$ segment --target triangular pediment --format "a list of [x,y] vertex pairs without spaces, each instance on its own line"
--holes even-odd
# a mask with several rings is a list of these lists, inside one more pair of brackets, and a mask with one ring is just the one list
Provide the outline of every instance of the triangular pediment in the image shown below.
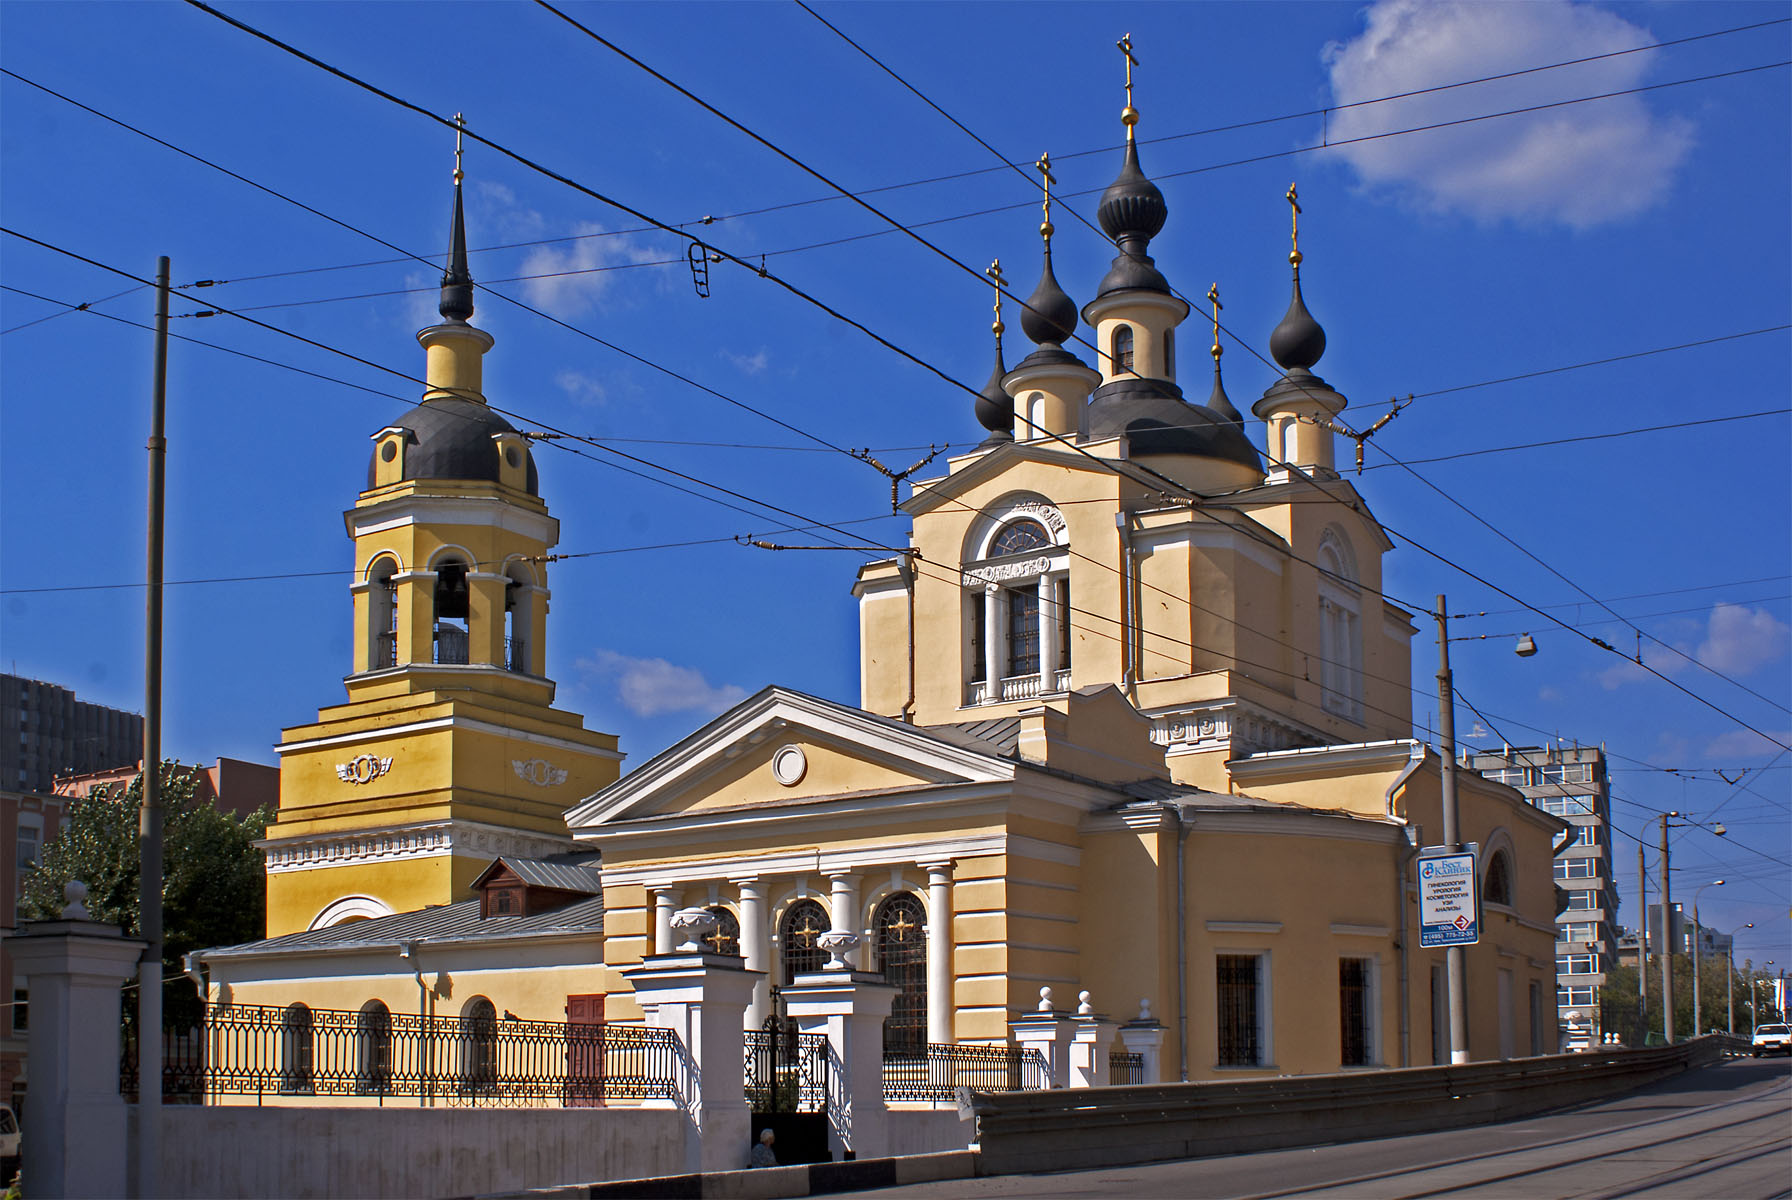
[[565,817],[573,834],[620,822],[708,810],[721,811],[869,793],[1013,780],[1017,764],[994,753],[942,738],[919,728],[783,688],[769,687],[733,708],[607,788],[570,809]]
[[1004,443],[963,466],[956,466],[947,476],[915,482],[911,495],[901,504],[902,511],[917,517],[953,500],[1024,463],[1038,463],[1090,474],[1117,474],[1136,482],[1161,488],[1161,480],[1153,486],[1148,476],[1122,458],[1098,447],[1094,450],[1081,449],[1053,442]]

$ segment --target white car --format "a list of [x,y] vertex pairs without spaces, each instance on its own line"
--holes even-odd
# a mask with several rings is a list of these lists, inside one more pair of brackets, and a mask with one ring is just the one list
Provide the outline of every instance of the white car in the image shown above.
[[0,1102],[0,1175],[5,1176],[0,1181],[0,1188],[10,1184],[19,1167],[21,1132],[11,1106]]
[[1784,1053],[1792,1055],[1792,1027],[1785,1024],[1765,1024],[1757,1027],[1751,1042],[1753,1056],[1758,1057],[1775,1053]]

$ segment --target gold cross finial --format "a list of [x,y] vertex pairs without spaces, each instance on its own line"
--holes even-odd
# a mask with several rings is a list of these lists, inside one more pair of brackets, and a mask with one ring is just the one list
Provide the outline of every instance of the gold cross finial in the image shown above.
[[453,117],[456,127],[455,156],[454,182],[459,185],[463,178],[462,162],[463,144],[463,134],[466,122],[463,114],[458,112]]
[[999,343],[1005,328],[1001,316],[1003,295],[1002,291],[1005,280],[999,259],[995,259],[986,270],[986,275],[991,279],[995,292],[994,312],[995,316],[991,329]]
[[1217,281],[1209,287],[1206,297],[1212,305],[1212,326],[1213,340],[1211,348],[1211,353],[1217,364],[1224,351],[1220,342],[1220,330],[1218,316],[1223,307],[1220,301]]
[[891,922],[888,928],[895,933],[897,942],[906,942],[908,932],[918,927],[917,923],[909,920],[904,913],[899,912],[895,920]]
[[1133,45],[1130,33],[1126,33],[1115,45],[1121,50],[1126,63],[1125,87],[1126,91],[1126,104],[1122,114],[1122,122],[1126,126],[1128,140],[1133,139],[1133,128],[1137,123],[1139,114],[1133,104],[1133,87],[1132,72],[1138,61],[1133,53]]
[[1049,242],[1054,230],[1050,217],[1051,189],[1056,181],[1050,165],[1049,152],[1044,152],[1035,163],[1036,169],[1041,173],[1043,193],[1042,210],[1043,214],[1040,229],[1041,236]]
[[1291,250],[1288,261],[1297,269],[1303,258],[1298,247],[1298,219],[1303,210],[1299,203],[1295,184],[1291,183],[1285,197],[1291,207]]

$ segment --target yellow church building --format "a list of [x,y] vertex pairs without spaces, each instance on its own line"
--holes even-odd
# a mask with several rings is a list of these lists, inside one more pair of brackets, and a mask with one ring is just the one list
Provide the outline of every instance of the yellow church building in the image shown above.
[[[1048,193],[1041,277],[1020,320],[1035,349],[1008,370],[998,304],[995,369],[974,410],[988,438],[912,488],[907,551],[858,571],[862,691],[856,706],[769,686],[619,778],[615,741],[550,706],[544,556],[555,540],[525,438],[483,405],[478,362],[492,339],[473,327],[458,196],[442,324],[422,331],[431,388],[413,414],[376,434],[368,487],[346,518],[356,547],[358,648],[346,703],[285,734],[280,816],[268,834],[269,940],[204,953],[213,1002],[634,1023],[643,1020],[624,971],[674,947],[673,913],[702,906],[718,917],[708,945],[757,973],[749,1028],[775,1009],[778,988],[827,961],[818,935],[833,928],[862,935],[852,960],[897,987],[885,1047],[1009,1042],[1015,1021],[1088,992],[1094,1009],[1157,1035],[1165,1080],[1312,1073],[1449,1061],[1443,951],[1419,947],[1415,854],[1443,837],[1441,761],[1411,730],[1413,616],[1382,595],[1382,557],[1393,548],[1361,494],[1334,469],[1332,421],[1347,400],[1315,373],[1326,335],[1301,298],[1297,242],[1291,306],[1270,341],[1283,375],[1253,406],[1265,453],[1223,387],[1216,319],[1209,395],[1191,401],[1180,386],[1175,335],[1192,312],[1148,254],[1168,208],[1140,165],[1130,102],[1122,169],[1098,209],[1119,254],[1081,312],[1053,275]],[[1476,1060],[1555,1052],[1553,843],[1567,828],[1503,785],[1460,774],[1460,839],[1480,845],[1481,941],[1466,952],[1469,1053]]]

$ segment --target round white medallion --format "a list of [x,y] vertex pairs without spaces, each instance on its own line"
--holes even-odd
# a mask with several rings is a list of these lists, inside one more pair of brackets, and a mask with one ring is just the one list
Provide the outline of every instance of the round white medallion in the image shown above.
[[771,766],[774,777],[781,785],[788,787],[796,785],[804,777],[807,767],[806,753],[799,745],[789,744],[780,748],[772,757]]

